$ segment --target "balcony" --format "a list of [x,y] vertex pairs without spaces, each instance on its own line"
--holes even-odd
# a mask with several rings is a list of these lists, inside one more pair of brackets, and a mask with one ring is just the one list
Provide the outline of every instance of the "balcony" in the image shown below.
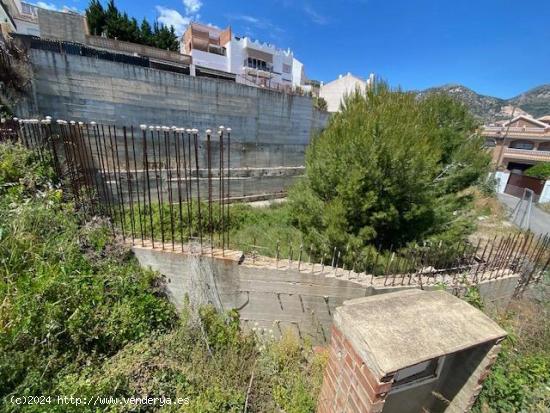
[[508,147],[504,149],[504,157],[509,158],[525,160],[539,161],[546,162],[550,161],[550,151],[544,150],[537,150],[517,149]]
[[545,128],[513,127],[487,126],[483,127],[481,132],[483,136],[494,137],[511,137],[515,136],[522,137],[550,137],[550,125]]

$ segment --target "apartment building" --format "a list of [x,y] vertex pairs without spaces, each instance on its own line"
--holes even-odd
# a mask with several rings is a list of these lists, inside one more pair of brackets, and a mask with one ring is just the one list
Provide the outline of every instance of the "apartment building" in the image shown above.
[[1,0],[3,6],[12,18],[15,29],[14,31],[21,34],[25,34],[37,36],[40,36],[40,33],[38,21],[38,7],[29,3],[23,2],[19,0]]
[[180,51],[192,57],[195,69],[203,74],[211,73],[212,76],[232,78],[239,83],[266,88],[289,91],[305,85],[306,81],[303,64],[293,56],[292,51],[280,49],[271,44],[258,42],[246,37],[238,37],[233,34],[231,28],[221,29],[199,23],[194,22],[189,24],[181,39]]
[[545,116],[541,118],[537,119],[527,116],[521,115],[501,125],[491,125],[483,127],[482,133],[486,140],[486,146],[492,149],[492,159],[495,166],[501,170],[507,170],[519,174],[535,164],[541,162],[550,162],[550,116]]

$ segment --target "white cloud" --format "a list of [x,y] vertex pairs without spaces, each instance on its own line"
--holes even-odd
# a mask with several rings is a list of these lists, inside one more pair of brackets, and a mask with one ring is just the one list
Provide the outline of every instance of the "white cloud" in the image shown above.
[[173,26],[177,34],[180,35],[184,33],[186,26],[192,21],[197,20],[201,17],[198,13],[203,4],[201,0],[183,0],[184,9],[184,14],[182,14],[177,10],[157,5],[156,9],[159,14],[158,19],[159,22],[167,26]]
[[58,9],[56,5],[52,3],[48,3],[40,1],[36,3],[36,7],[37,6],[44,9],[50,10],[57,11]]
[[62,7],[58,7],[56,4],[52,3],[47,3],[42,1],[38,1],[35,5],[40,8],[53,11],[64,12],[68,12],[70,11],[80,13],[80,11],[75,7],[64,5]]
[[230,20],[239,20],[249,24],[245,29],[250,31],[250,26],[261,31],[266,31],[272,33],[276,32],[277,33],[282,33],[283,31],[281,28],[266,19],[258,18],[248,15],[234,14],[225,16]]
[[257,18],[251,16],[245,15],[237,15],[239,16],[234,16],[235,19],[241,20],[252,24],[257,25],[260,23],[260,20]]
[[195,14],[201,9],[202,5],[203,5],[201,0],[183,0],[183,3],[185,7],[185,11],[186,15],[190,15]]
[[305,5],[304,7],[304,11],[310,18],[314,23],[321,25],[327,24],[327,18],[318,12],[309,5]]
[[158,19],[159,22],[169,27],[173,26],[177,34],[180,35],[183,33],[186,27],[192,20],[192,16],[184,16],[176,10],[167,8],[162,6],[156,6],[156,9],[159,14]]

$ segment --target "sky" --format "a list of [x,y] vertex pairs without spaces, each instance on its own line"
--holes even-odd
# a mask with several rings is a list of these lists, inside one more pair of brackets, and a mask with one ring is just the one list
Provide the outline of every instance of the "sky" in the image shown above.
[[[293,51],[296,58],[303,62],[308,78],[327,82],[349,72],[365,78],[371,73],[407,90],[415,90],[452,83],[460,83],[480,93],[503,98],[510,98],[541,84],[550,83],[550,0],[344,0],[153,0],[149,1],[115,0],[117,7],[140,20],[144,17],[174,26],[180,34],[191,19],[224,28],[230,25],[236,35],[247,36]],[[89,0],[47,0],[35,3],[46,8],[85,10]]]

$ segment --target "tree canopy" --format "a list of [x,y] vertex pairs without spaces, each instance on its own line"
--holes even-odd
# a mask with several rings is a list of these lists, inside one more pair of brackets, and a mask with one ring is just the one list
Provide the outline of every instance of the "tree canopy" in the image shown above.
[[314,138],[306,154],[306,174],[304,179],[291,190],[290,201],[294,223],[306,235],[305,243],[315,245],[319,252],[337,246],[340,250],[361,251],[374,246],[382,249],[397,248],[426,238],[464,236],[468,223],[459,212],[467,206],[467,200],[459,192],[470,186],[487,171],[489,157],[482,149],[482,140],[475,132],[477,124],[464,105],[444,94],[432,94],[420,99],[414,94],[391,89],[385,83],[379,83],[365,91],[358,91],[345,98],[340,111],[332,117],[326,129]]
[[135,17],[129,17],[127,13],[119,11],[115,4],[114,0],[109,0],[105,9],[99,0],[91,0],[86,11],[87,20],[90,32],[95,35],[100,35],[105,34],[107,37],[150,46],[173,51],[179,51],[179,42],[173,26],[168,27],[158,22],[154,22],[153,28],[145,18],[139,24]]

